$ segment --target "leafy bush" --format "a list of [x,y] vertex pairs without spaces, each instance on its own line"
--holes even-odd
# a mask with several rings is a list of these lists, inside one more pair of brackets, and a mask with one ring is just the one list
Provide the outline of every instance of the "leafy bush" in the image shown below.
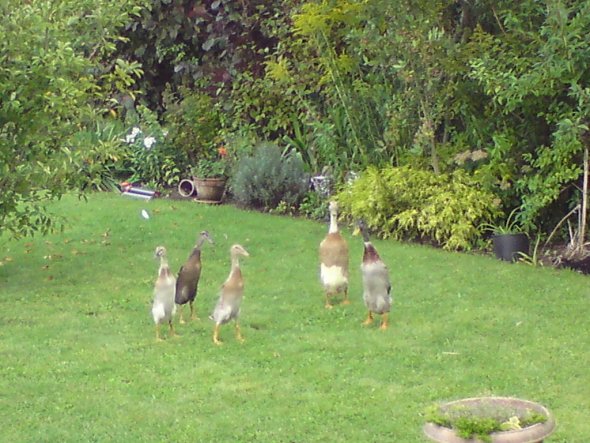
[[303,215],[307,218],[317,220],[321,220],[325,219],[328,213],[328,209],[329,203],[328,198],[324,197],[316,191],[310,191],[305,194],[299,206],[299,213]]
[[163,116],[166,124],[170,131],[169,138],[169,143],[177,150],[184,164],[179,164],[181,171],[186,172],[196,165],[199,160],[204,159],[215,160],[218,154],[217,146],[221,141],[220,137],[221,123],[220,115],[212,99],[205,92],[193,91],[187,88],[180,88],[178,95],[172,94],[170,90],[166,90],[165,99],[166,110]]
[[365,220],[368,226],[384,237],[392,236],[399,239],[418,239],[423,238],[435,241],[448,250],[471,249],[481,236],[481,225],[493,219],[499,212],[497,198],[489,192],[481,189],[475,181],[462,171],[457,171],[452,174],[437,175],[431,172],[404,167],[398,168],[390,167],[381,170],[370,168],[338,194],[337,198],[341,205],[342,214],[356,219],[361,218]]
[[221,145],[218,149],[218,154],[216,158],[203,157],[197,161],[196,165],[189,170],[193,176],[199,178],[227,178],[231,165],[231,160],[228,156],[226,147]]
[[304,163],[300,156],[292,151],[283,154],[277,145],[269,144],[260,144],[255,150],[254,155],[244,157],[240,160],[231,184],[232,192],[237,202],[243,205],[268,210],[276,208],[281,203],[287,206],[292,206],[298,203],[308,188],[308,177],[304,170]]
[[127,156],[128,149],[123,139],[124,133],[122,121],[113,119],[102,119],[97,117],[93,128],[84,128],[75,135],[72,142],[72,150],[84,151],[85,161],[80,164],[79,171],[82,189],[88,188],[102,191],[115,189],[124,169],[124,161]]
[[129,181],[140,181],[153,186],[164,185],[170,185],[178,181],[180,177],[180,171],[177,166],[181,161],[178,150],[172,147],[167,138],[167,131],[162,128],[154,112],[143,106],[138,106],[139,119],[124,139],[129,145],[130,152],[127,161],[128,172],[130,173]]
[[286,32],[290,9],[290,3],[283,0],[250,0],[246,2],[225,1],[144,0],[148,7],[143,9],[140,16],[127,29],[127,40],[117,45],[119,59],[140,61],[145,73],[139,85],[151,107],[159,106],[164,87],[162,79],[171,83],[174,89],[182,85],[192,86],[203,81],[214,90],[234,82],[241,72],[253,70],[259,73],[264,60],[272,49],[278,43],[277,32]]
[[0,74],[0,175],[0,233],[7,232],[16,237],[49,232],[54,226],[54,217],[45,210],[46,202],[72,190],[88,187],[87,179],[96,177],[88,166],[103,154],[87,149],[81,143],[79,132],[88,129],[96,116],[113,109],[113,97],[126,94],[139,71],[136,65],[114,62],[111,56],[117,42],[121,41],[121,30],[141,8],[139,0],[116,2],[104,0],[25,1],[0,1],[0,56],[2,60]]

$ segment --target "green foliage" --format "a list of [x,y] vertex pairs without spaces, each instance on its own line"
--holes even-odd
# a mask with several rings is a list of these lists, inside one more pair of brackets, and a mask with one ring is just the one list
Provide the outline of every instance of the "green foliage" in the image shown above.
[[[397,2],[383,1],[361,2],[340,1],[336,2],[307,2],[293,14],[293,31],[295,39],[307,45],[307,52],[294,53],[300,72],[317,73],[313,79],[321,88],[317,93],[328,104],[317,106],[322,122],[345,129],[344,137],[336,137],[339,156],[347,156],[346,164],[360,166],[388,164],[431,167],[436,172],[447,170],[456,151],[451,137],[456,127],[461,125],[461,114],[471,105],[460,102],[457,98],[459,86],[470,84],[459,79],[468,70],[463,61],[457,36],[463,26],[455,21],[456,6],[447,1],[401,1]],[[469,99],[475,95],[469,91],[460,98]],[[336,121],[338,117],[344,118],[344,125]],[[315,101],[314,95],[309,94],[306,99]],[[296,82],[300,82],[299,76],[294,76]]]
[[[134,68],[113,72],[113,65],[105,60],[121,37],[119,31],[139,10],[144,1],[66,0],[58,2],[44,0],[32,2],[3,1],[0,5],[0,94],[2,101],[0,113],[0,228],[18,236],[37,232],[45,233],[52,228],[52,218],[43,210],[46,199],[58,198],[67,190],[97,185],[95,163],[104,154],[96,152],[96,147],[79,145],[84,138],[79,135],[80,131],[95,131],[95,120],[103,110],[112,109],[114,94],[126,92],[117,89],[133,83]],[[116,82],[124,73],[129,74],[123,83]],[[114,154],[115,147],[112,143],[106,156]]]
[[523,417],[519,417],[521,427],[531,426],[538,423],[543,423],[547,422],[547,417],[544,415],[537,412],[537,411],[532,410],[527,412],[527,414]]
[[372,163],[379,163],[384,160],[382,139],[384,120],[384,98],[389,94],[388,85],[382,77],[373,83],[364,76],[364,69],[369,68],[364,62],[363,55],[356,51],[354,44],[363,39],[360,35],[365,25],[372,26],[364,20],[372,20],[366,2],[339,1],[334,4],[327,2],[318,3],[310,2],[303,4],[299,11],[293,14],[293,33],[298,42],[308,46],[307,51],[300,51],[301,55],[309,57],[309,53],[315,55],[313,62],[299,60],[302,65],[299,70],[311,69],[318,73],[313,81],[324,87],[320,90],[328,103],[328,108],[336,107],[340,109],[345,123],[341,127],[346,128],[347,134],[340,140],[345,148],[344,153],[350,160],[349,164],[366,165]]
[[540,253],[541,253],[540,244],[542,236],[539,232],[536,237],[534,243],[531,254],[530,255],[520,251],[519,252],[520,257],[518,258],[520,262],[525,263],[531,266],[543,266],[543,261],[541,260]]
[[[590,5],[582,0],[542,2],[419,0],[330,1],[130,0],[115,3],[104,0],[61,1],[3,2],[0,83],[1,108],[0,153],[0,186],[13,190],[2,197],[2,211],[14,211],[20,198],[40,201],[48,196],[57,197],[66,187],[104,187],[116,170],[116,145],[105,146],[105,156],[79,143],[90,138],[76,133],[94,132],[97,117],[132,109],[140,97],[170,125],[171,146],[180,146],[179,153],[157,153],[168,171],[177,168],[185,175],[201,156],[213,161],[219,143],[227,142],[226,135],[246,131],[258,139],[273,140],[298,152],[310,173],[329,167],[338,182],[350,171],[384,165],[404,166],[444,173],[463,168],[503,201],[501,207],[522,206],[522,225],[529,231],[539,227],[545,233],[578,203],[583,152],[588,143],[590,98],[588,59],[590,55]],[[168,173],[152,180],[169,183],[178,173]],[[158,177],[152,151],[150,177]],[[19,160],[19,169],[8,165],[13,157]],[[135,158],[146,153],[137,149]]]
[[[529,0],[522,2],[455,2],[443,1],[307,2],[294,12],[293,38],[307,47],[307,51],[284,52],[272,72],[284,73],[277,67],[286,66],[293,84],[315,80],[319,90],[302,89],[317,122],[327,128],[336,121],[329,111],[340,107],[343,111],[346,137],[336,137],[334,130],[323,130],[348,165],[382,164],[405,165],[442,172],[460,168],[476,173],[479,181],[501,198],[505,208],[522,204],[522,222],[528,229],[543,222],[546,229],[572,208],[571,200],[580,184],[581,156],[586,139],[589,103],[587,57],[590,52],[588,41],[582,37],[590,32],[589,5],[583,1],[546,3]],[[312,152],[316,138],[311,126],[303,119],[303,136],[288,136]],[[455,162],[457,155],[467,151],[483,153],[478,161]],[[318,97],[322,97],[327,106],[316,105]],[[306,71],[306,77],[294,74]]]
[[124,175],[125,167],[125,160],[128,155],[128,149],[124,139],[124,132],[123,125],[119,120],[97,118],[94,128],[85,129],[74,135],[72,143],[73,149],[85,149],[84,156],[85,160],[81,164],[78,172],[84,187],[103,191],[116,189],[118,181]]
[[[587,143],[590,75],[588,69],[590,18],[588,1],[464,1],[438,0],[310,1],[274,0],[270,2],[155,0],[127,29],[128,42],[120,42],[115,62],[107,64],[119,80],[104,76],[105,84],[128,88],[142,68],[141,87],[158,110],[166,83],[177,93],[181,85],[195,86],[215,98],[225,131],[240,131],[244,125],[260,139],[286,143],[300,154],[310,172],[318,172],[328,165],[340,181],[348,170],[381,165],[409,166],[445,174],[463,168],[502,200],[502,206],[509,208],[522,204],[522,221],[528,230],[539,224],[545,231],[578,203],[582,152]],[[465,161],[466,152],[479,154]]]
[[125,36],[129,40],[118,45],[118,58],[137,61],[142,64],[145,74],[139,85],[152,109],[157,109],[161,106],[165,85],[169,83],[175,92],[182,84],[191,87],[197,84],[230,89],[236,75],[245,71],[261,72],[264,58],[277,42],[268,35],[279,21],[290,2],[282,0],[252,0],[247,2],[202,0],[151,0],[149,9],[144,9],[139,17],[127,27]]
[[503,32],[495,35],[480,29],[474,35],[474,44],[480,48],[480,54],[470,60],[471,77],[477,80],[494,105],[488,115],[497,122],[497,134],[515,134],[508,150],[501,156],[492,156],[492,162],[498,169],[505,163],[512,164],[510,180],[515,186],[514,190],[523,202],[523,216],[526,223],[536,223],[555,203],[563,208],[564,196],[575,192],[571,185],[579,181],[583,148],[587,142],[590,95],[587,85],[590,80],[590,72],[587,67],[590,44],[584,36],[590,31],[590,5],[586,2],[548,2],[545,6],[531,0],[517,4],[501,5],[497,13],[504,26]]
[[291,151],[283,154],[278,146],[273,144],[264,143],[257,146],[253,155],[241,158],[238,165],[231,183],[232,192],[237,202],[243,205],[269,210],[277,207],[281,202],[289,207],[297,204],[307,190],[309,178],[304,171],[304,165],[300,155]]
[[[368,35],[372,50],[383,65],[379,65],[385,77],[396,85],[395,92],[387,104],[387,122],[384,137],[385,146],[395,164],[423,165],[437,172],[449,170],[450,156],[444,151],[449,149],[449,139],[457,122],[451,121],[461,111],[456,102],[460,75],[466,70],[460,59],[460,48],[453,27],[441,18],[450,13],[450,2],[434,1],[427,5],[414,2],[409,13],[400,8],[398,4],[382,2],[375,6],[371,13],[384,29],[383,35]],[[394,28],[384,26],[383,21],[386,17],[398,25]],[[388,71],[385,62],[388,58],[395,61]],[[385,16],[378,20],[380,7],[385,9]]]
[[471,249],[481,237],[482,230],[481,224],[494,218],[498,211],[496,198],[493,194],[481,189],[474,180],[461,171],[437,175],[431,172],[404,167],[398,168],[391,167],[383,169],[370,168],[338,194],[337,199],[341,203],[343,215],[356,219],[364,219],[369,227],[384,237],[392,236],[399,239],[427,239],[442,245],[446,249]]
[[494,419],[488,418],[478,418],[460,417],[455,423],[457,433],[460,437],[468,439],[471,438],[478,438],[487,443],[491,443],[490,433],[500,430],[500,429]]
[[216,148],[220,141],[221,122],[219,113],[210,96],[201,91],[192,91],[187,88],[181,88],[178,94],[174,94],[168,89],[164,97],[165,112],[163,118],[169,130],[169,143],[179,151],[179,158],[185,159],[184,164],[180,165],[184,172],[188,172],[189,168],[197,164],[200,159],[214,160],[218,154]]
[[216,158],[212,158],[204,157],[198,160],[195,166],[191,169],[191,173],[194,177],[201,178],[227,178],[230,171],[231,163],[230,164],[231,159],[227,156],[227,151],[225,147],[220,147],[218,150],[218,154]]
[[477,438],[483,442],[491,442],[491,434],[495,432],[507,431],[517,429],[521,429],[539,423],[545,423],[548,418],[544,415],[532,410],[528,410],[524,413],[508,408],[481,407],[473,409],[460,405],[444,409],[437,405],[434,405],[427,408],[425,416],[426,421],[448,428],[452,428],[460,438],[471,439]]
[[280,201],[275,208],[269,210],[269,213],[274,214],[287,215],[291,216],[295,214],[296,210],[295,206],[291,205],[290,205],[284,201]]
[[329,202],[327,198],[322,197],[320,193],[313,191],[308,191],[304,196],[299,206],[299,213],[303,214],[307,218],[317,220],[324,220],[329,212],[328,211]]
[[495,235],[500,235],[520,233],[523,232],[523,229],[519,222],[519,215],[520,208],[517,207],[513,209],[503,223],[499,224],[491,223],[483,223],[480,226],[482,229],[490,232]]
[[179,181],[181,172],[178,165],[182,163],[182,157],[177,149],[170,144],[168,132],[161,126],[155,113],[143,106],[138,106],[138,119],[133,127],[126,136],[125,140],[129,146],[129,153],[126,159],[126,165],[129,176],[128,181],[137,181],[154,186],[162,186],[175,184]]
[[293,121],[302,118],[304,105],[301,101],[295,88],[281,81],[276,80],[268,76],[258,78],[248,73],[242,73],[236,79],[231,92],[231,106],[229,110],[232,120],[231,124],[235,126],[251,123],[256,127],[260,137],[265,138],[276,137],[280,134],[292,132]]

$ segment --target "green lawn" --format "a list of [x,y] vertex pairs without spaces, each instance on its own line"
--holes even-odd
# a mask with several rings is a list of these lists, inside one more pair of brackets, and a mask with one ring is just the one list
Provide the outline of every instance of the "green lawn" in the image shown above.
[[[66,217],[68,226],[61,234],[15,242],[0,239],[0,335],[0,424],[3,442],[153,441],[222,442],[424,442],[421,432],[424,408],[437,401],[489,394],[521,397],[542,403],[555,413],[558,428],[548,442],[590,442],[590,279],[572,272],[503,263],[489,257],[455,253],[391,241],[373,242],[390,268],[395,295],[389,331],[361,327],[365,312],[361,299],[360,262],[362,242],[345,230],[351,249],[351,304],[326,311],[318,276],[317,246],[327,231],[327,224],[238,210],[228,205],[207,206],[188,201],[157,200],[146,202],[110,194],[95,194],[86,203],[71,196],[52,206],[55,212]],[[202,320],[177,327],[182,337],[156,344],[150,311],[152,292],[158,265],[152,254],[157,245],[167,246],[171,266],[175,272],[188,255],[199,231],[209,229],[217,244],[203,246],[203,272],[196,307]],[[238,344],[229,325],[221,329],[224,346],[215,347],[211,340],[213,323],[207,318],[216,301],[218,288],[229,272],[229,246],[240,242],[252,256],[241,261],[246,284],[241,324],[246,343]],[[139,216],[144,207],[152,215],[148,221]]]

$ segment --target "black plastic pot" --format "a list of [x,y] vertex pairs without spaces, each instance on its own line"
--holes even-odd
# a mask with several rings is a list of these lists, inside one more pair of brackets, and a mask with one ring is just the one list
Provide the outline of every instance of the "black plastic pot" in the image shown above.
[[492,237],[494,253],[496,257],[501,260],[512,262],[519,260],[521,257],[521,253],[529,255],[529,246],[530,248],[529,240],[526,234],[522,233],[515,233],[513,234],[504,234],[496,235]]

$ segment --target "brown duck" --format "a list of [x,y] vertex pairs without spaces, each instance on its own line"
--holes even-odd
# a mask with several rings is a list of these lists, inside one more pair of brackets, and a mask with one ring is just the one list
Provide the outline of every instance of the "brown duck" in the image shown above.
[[214,242],[207,231],[202,231],[198,237],[195,245],[190,255],[186,261],[181,267],[179,271],[176,283],[175,302],[179,307],[179,322],[184,323],[182,308],[187,303],[189,303],[190,309],[190,320],[198,319],[194,309],[194,301],[196,297],[202,268],[201,259],[201,248],[206,239],[211,243]]
[[340,293],[344,294],[343,304],[348,304],[349,253],[348,246],[346,241],[339,232],[337,220],[338,214],[338,204],[333,200],[329,205],[330,220],[330,224],[328,233],[321,243],[319,248],[320,266],[320,276],[325,294],[325,307],[329,309],[332,308],[331,296],[332,297]]
[[228,277],[221,287],[219,299],[210,318],[215,321],[213,336],[213,342],[217,345],[222,344],[219,335],[221,325],[225,324],[235,319],[235,331],[238,341],[243,342],[244,340],[241,334],[239,323],[239,317],[244,288],[244,281],[239,263],[239,256],[249,257],[249,253],[240,245],[236,244],[230,248],[231,264],[230,272]]

